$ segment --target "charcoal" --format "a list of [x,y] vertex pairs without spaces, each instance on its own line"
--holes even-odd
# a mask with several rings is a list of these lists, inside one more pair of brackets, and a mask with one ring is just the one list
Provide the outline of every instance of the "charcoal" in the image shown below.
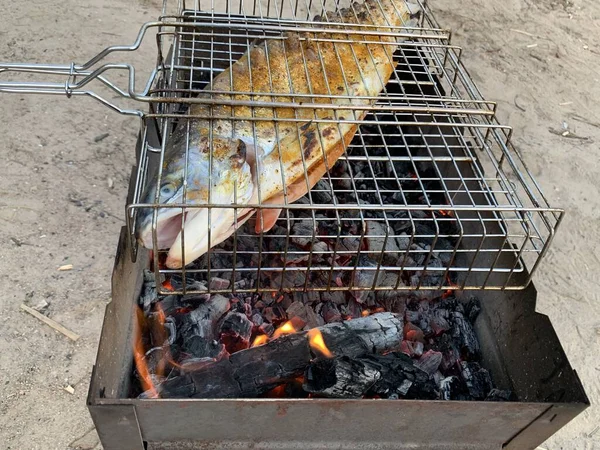
[[438,336],[443,333],[451,329],[451,326],[447,319],[449,316],[448,310],[444,309],[437,309],[432,312],[431,317],[429,324],[432,330],[434,335]]
[[425,372],[430,376],[437,372],[444,356],[439,352],[429,350],[422,354],[419,359],[415,361],[415,366],[419,368]]
[[216,277],[212,277],[210,281],[209,288],[211,291],[214,290],[224,290],[228,288],[230,286],[231,282],[228,280]]
[[451,335],[444,333],[437,339],[431,347],[432,350],[439,351],[443,356],[440,368],[442,372],[446,372],[451,368],[455,367],[460,358],[460,352],[453,340]]
[[403,340],[401,344],[400,351],[405,354],[411,357],[419,356],[423,354],[424,345],[420,342],[416,342],[405,340]]
[[509,390],[502,390],[493,388],[489,393],[485,399],[485,401],[514,401],[514,393]]
[[230,305],[229,300],[220,295],[213,295],[210,300],[202,304],[197,308],[184,316],[182,322],[178,328],[178,337],[182,342],[182,348],[186,351],[199,358],[208,357],[214,357],[216,352],[220,351],[222,346],[215,341],[218,336],[217,331],[218,321],[228,312]]
[[265,308],[263,314],[264,318],[271,323],[278,322],[285,320],[287,317],[285,310],[281,306],[277,305],[273,305]]
[[321,293],[321,300],[324,302],[331,302],[337,305],[341,305],[346,303],[346,293],[343,291],[325,291]]
[[440,382],[440,398],[443,400],[459,400],[464,397],[463,388],[458,377],[454,376],[449,377],[445,378]]
[[172,346],[175,342],[177,337],[177,330],[175,320],[174,318],[169,316],[165,318],[164,324],[163,324],[168,333],[167,339],[167,343]]
[[[195,280],[189,273],[186,277],[185,286],[185,292],[194,291],[206,291],[207,289],[205,283],[206,282]],[[170,279],[170,282],[173,288],[178,291],[182,291],[184,286],[183,281],[181,276],[177,274],[173,274]],[[217,257],[213,259],[218,259]]]
[[[361,247],[361,237],[344,237],[341,241],[338,250],[338,252],[351,252],[355,255]],[[346,255],[343,253],[341,254],[345,257]]]
[[473,296],[468,302],[465,307],[465,314],[469,321],[474,324],[481,310],[481,307],[479,299]]
[[367,395],[376,395],[385,398],[395,394],[402,398],[411,399],[436,399],[435,384],[429,378],[427,374],[414,365],[413,360],[403,354],[394,353],[389,355],[369,355],[364,359],[373,367],[377,368],[381,374],[380,378],[367,393]]
[[306,324],[305,328],[306,330],[324,325],[325,325],[325,322],[321,316],[316,314],[313,309],[314,308],[308,307],[306,308],[307,316]]
[[342,316],[340,311],[336,304],[332,302],[326,302],[321,309],[320,314],[326,323],[337,322],[342,322]]
[[306,282],[306,272],[302,270],[287,270],[284,272],[277,272],[272,274],[270,286],[272,288],[275,290],[283,290],[296,289],[303,288]]
[[303,387],[305,391],[325,397],[336,398],[361,398],[374,383],[381,377],[381,373],[376,369],[365,363],[359,359],[354,359],[347,357],[341,357],[333,359],[317,359],[305,370]]
[[475,362],[460,361],[461,375],[471,397],[477,400],[484,400],[492,389],[492,383],[490,375],[488,371]]
[[272,336],[275,330],[275,327],[270,323],[265,322],[259,326],[259,329],[261,333],[266,335],[268,336]]
[[291,231],[290,241],[295,244],[302,248],[308,247],[315,239],[314,237],[316,233],[314,225],[311,221],[298,221],[293,224]]
[[251,319],[254,326],[259,327],[264,323],[264,320],[261,314],[257,312],[252,315],[252,319]]
[[312,308],[307,308],[304,303],[299,301],[295,301],[286,309],[286,313],[288,318],[297,317],[301,318],[305,322],[307,322],[307,310]]
[[414,324],[407,322],[404,327],[403,333],[406,340],[417,342],[416,341],[423,343],[424,341],[424,334],[422,330]]
[[370,220],[366,222],[366,228],[365,237],[367,241],[370,257],[375,260],[379,261],[383,251],[383,262],[386,263],[393,264],[397,261],[398,257],[399,248],[395,238],[393,229],[391,227],[387,228],[385,222]]
[[321,204],[331,204],[333,200],[332,188],[327,180],[321,179],[316,183],[311,192],[311,196],[314,203]]
[[231,354],[249,347],[250,343],[250,337],[252,333],[253,323],[248,319],[246,315],[236,312],[229,312],[222,321],[219,332],[220,338],[228,352]]
[[215,339],[207,339],[198,335],[194,335],[186,339],[182,348],[184,352],[191,354],[195,358],[215,358],[223,351],[223,344],[218,343]]
[[405,317],[407,321],[412,323],[416,325],[420,322],[421,314],[419,311],[415,311],[407,309],[405,313]]
[[[164,297],[159,301],[157,302],[162,310],[167,316],[171,314],[178,308],[181,306],[180,300],[180,296],[176,295],[169,295]],[[142,304],[142,301],[139,302]],[[145,302],[144,305],[145,308]]]
[[474,330],[469,321],[467,321],[462,313],[455,311],[452,315],[453,326],[452,327],[452,335],[455,342],[460,351],[463,358],[469,360],[477,360],[480,356],[480,345]]
[[365,395],[387,398],[435,398],[435,385],[430,381],[425,373],[413,365],[412,360],[403,356],[387,355],[366,355],[355,358],[344,356],[331,359],[318,359],[309,366],[305,373],[305,381],[303,386],[306,391],[326,397],[339,398],[359,398]]

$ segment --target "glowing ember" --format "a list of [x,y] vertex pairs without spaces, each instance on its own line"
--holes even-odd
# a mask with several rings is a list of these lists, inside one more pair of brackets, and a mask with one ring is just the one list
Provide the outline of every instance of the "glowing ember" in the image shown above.
[[254,340],[251,345],[251,347],[256,347],[265,344],[268,340],[268,336],[263,334],[264,335],[258,335]]
[[309,343],[311,348],[319,352],[323,356],[327,358],[331,358],[334,356],[328,348],[325,343],[322,334],[319,329],[316,328],[309,330],[308,335]]
[[162,283],[162,287],[167,290],[172,291],[174,291],[174,289],[172,285],[170,280],[166,280]]
[[369,315],[370,315],[370,311],[368,310],[363,310],[361,314],[363,316],[361,317],[365,317]]

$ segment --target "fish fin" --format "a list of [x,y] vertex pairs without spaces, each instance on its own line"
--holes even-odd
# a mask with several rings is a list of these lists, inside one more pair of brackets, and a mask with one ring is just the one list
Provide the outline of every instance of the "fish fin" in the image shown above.
[[258,234],[262,232],[267,232],[272,229],[279,217],[283,209],[262,209],[257,215],[255,228],[255,232]]

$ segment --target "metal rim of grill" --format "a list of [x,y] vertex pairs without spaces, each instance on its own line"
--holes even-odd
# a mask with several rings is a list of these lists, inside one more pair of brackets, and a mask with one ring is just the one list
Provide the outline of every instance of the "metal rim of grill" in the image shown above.
[[[259,263],[258,267],[230,268],[234,276],[236,271],[278,272],[295,271],[323,271],[331,274],[325,286],[303,286],[302,290],[395,289],[426,290],[471,289],[520,289],[526,286],[546,253],[565,211],[550,206],[517,150],[510,144],[512,129],[497,122],[495,104],[484,99],[461,62],[461,49],[451,44],[450,33],[441,29],[425,4],[420,4],[424,11],[419,29],[393,28],[388,35],[404,40],[395,54],[398,65],[390,81],[401,93],[382,92],[374,105],[333,105],[349,98],[334,95],[317,98],[318,103],[308,102],[310,95],[286,94],[291,101],[283,104],[270,92],[252,92],[246,106],[279,108],[292,105],[296,108],[369,111],[354,139],[340,159],[351,165],[358,163],[406,164],[415,168],[409,177],[415,179],[417,188],[403,189],[407,173],[381,178],[374,172],[350,177],[355,195],[390,193],[381,186],[385,182],[395,183],[402,196],[420,194],[427,200],[422,204],[353,204],[288,203],[281,205],[200,205],[209,208],[285,208],[281,219],[289,231],[294,224],[289,212],[309,210],[314,232],[305,238],[332,238],[319,235],[317,211],[356,210],[363,237],[368,220],[384,222],[387,231],[381,239],[398,238],[390,225],[392,212],[402,210],[408,217],[411,243],[404,254],[426,253],[422,264],[409,264],[407,258],[395,266],[384,265],[382,254],[375,267],[362,267],[358,262],[344,267],[334,264],[323,266],[287,267],[286,258],[308,253],[310,261],[315,250],[284,252],[284,263],[276,267]],[[344,35],[355,33],[368,36],[382,33],[352,24],[354,30],[341,29],[342,24],[324,22],[317,25],[310,18],[336,7],[337,1],[270,0],[266,5],[260,2],[232,2],[164,2],[162,18],[144,25],[134,44],[109,48],[83,65],[53,66],[18,65],[0,66],[0,75],[21,72],[66,76],[66,82],[48,83],[0,82],[0,91],[91,96],[121,113],[139,115],[142,120],[142,144],[133,196],[128,202],[127,223],[135,259],[135,222],[138,208],[179,208],[187,211],[196,207],[188,204],[161,205],[140,202],[150,166],[161,160],[174,123],[192,118],[181,106],[196,103],[235,105],[240,102],[197,98],[203,76],[211,77],[237,60],[256,39],[281,39],[282,32],[308,32],[316,39],[344,42]],[[439,285],[374,285],[369,287],[335,286],[333,272],[358,270],[428,273],[443,273]],[[136,90],[135,71],[132,65],[104,63],[108,55],[135,50],[155,29],[159,52],[156,67],[140,92]],[[391,135],[382,131],[383,127],[398,126],[397,138],[404,143],[401,156],[393,156],[387,145],[383,155],[374,156],[365,142],[375,134],[385,142]],[[150,112],[126,109],[88,89],[91,82],[99,82],[121,96],[151,104]],[[200,273],[211,279],[211,268],[170,270],[159,267],[160,252],[153,252],[156,280],[175,274],[183,278],[182,290],[161,290],[162,294],[187,293],[185,278]],[[439,229],[452,220],[458,228],[451,236],[456,244],[450,249],[435,248],[439,239],[446,237]],[[429,260],[440,252],[449,254],[450,262],[446,267],[430,267]],[[108,79],[110,73],[127,70],[127,85],[124,89]],[[414,238],[429,240],[429,248],[410,249]],[[427,235],[418,235],[417,223],[426,223],[435,230]],[[527,263],[530,275],[525,282],[516,282],[513,274],[523,272]],[[272,292],[271,287],[256,286],[239,292]],[[433,175],[422,176],[418,164],[428,164]],[[160,136],[150,136],[147,131],[150,123],[160,129]],[[230,240],[245,237],[262,242],[263,236],[238,234]],[[419,149],[406,142],[414,137],[423,140]],[[337,117],[328,121],[316,118],[315,122],[338,124],[344,120]],[[381,215],[375,219],[365,217],[365,210],[376,211]],[[444,202],[431,203],[430,195],[443,195]],[[334,261],[341,250],[337,247],[327,250]],[[329,173],[324,176],[331,184],[337,179]],[[429,190],[427,183],[436,181],[438,188]],[[165,55],[162,50],[173,45],[174,51]],[[256,121],[254,117],[230,119]],[[457,275],[457,282],[450,282],[450,275]],[[274,123],[292,119],[273,118]],[[402,127],[412,127],[410,134]]]

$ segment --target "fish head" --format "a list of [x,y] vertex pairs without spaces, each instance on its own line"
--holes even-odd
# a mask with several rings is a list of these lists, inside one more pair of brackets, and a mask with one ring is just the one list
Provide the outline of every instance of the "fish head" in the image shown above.
[[254,181],[253,166],[246,143],[240,139],[215,137],[210,139],[205,135],[190,135],[189,151],[185,151],[186,144],[180,145],[176,132],[166,149],[162,173],[157,174],[148,182],[142,198],[143,202],[154,206],[138,208],[136,224],[136,236],[139,243],[146,248],[169,249],[166,265],[170,268],[180,268],[184,262],[189,264],[214,246],[231,236],[242,219],[246,219],[247,210],[230,207],[206,207],[206,205],[243,205],[250,201],[254,193]]

